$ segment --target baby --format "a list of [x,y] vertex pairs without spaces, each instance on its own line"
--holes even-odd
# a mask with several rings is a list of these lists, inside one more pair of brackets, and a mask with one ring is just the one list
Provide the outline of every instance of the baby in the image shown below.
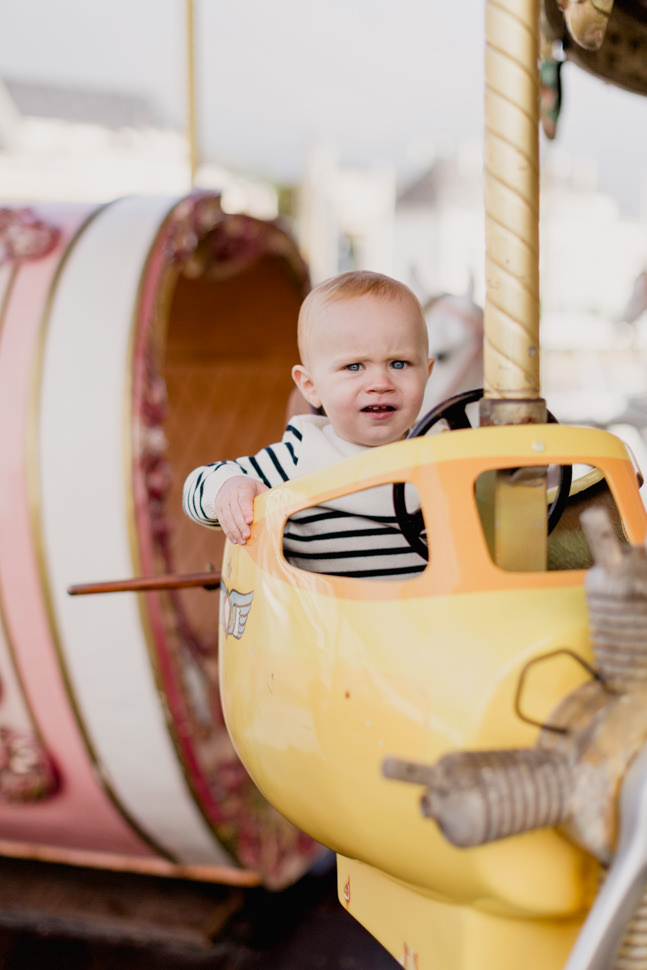
[[[298,343],[301,362],[293,367],[292,378],[305,401],[323,414],[298,414],[290,420],[281,442],[266,447],[255,456],[201,466],[188,475],[184,488],[184,511],[198,523],[213,527],[219,525],[232,543],[245,543],[250,535],[255,497],[269,488],[323,468],[373,447],[404,439],[417,418],[433,362],[428,356],[427,330],[421,306],[407,286],[389,277],[368,271],[350,271],[316,285],[303,302],[298,319]],[[314,571],[353,576],[398,576],[420,572],[426,563],[411,550],[397,528],[388,485],[344,496],[326,505],[305,510],[290,519],[284,535],[284,551],[291,562]]]

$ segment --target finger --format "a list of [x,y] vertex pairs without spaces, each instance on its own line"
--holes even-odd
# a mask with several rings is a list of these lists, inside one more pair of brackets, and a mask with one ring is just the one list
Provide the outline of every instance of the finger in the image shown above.
[[248,520],[245,504],[246,503],[239,501],[232,505],[231,512],[232,523],[236,536],[236,541],[243,545],[249,537],[251,532],[250,525],[251,518]]
[[235,509],[228,505],[224,505],[218,512],[218,519],[222,529],[227,539],[235,544],[239,544],[245,541],[240,529],[240,524],[235,513]]
[[251,525],[254,514],[254,495],[246,494],[240,498],[240,510],[246,525]]

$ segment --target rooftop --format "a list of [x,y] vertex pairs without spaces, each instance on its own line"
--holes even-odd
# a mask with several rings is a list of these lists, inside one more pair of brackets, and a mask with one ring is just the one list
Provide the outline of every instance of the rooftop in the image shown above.
[[4,79],[2,82],[20,114],[24,117],[35,117],[62,120],[79,124],[96,124],[112,129],[131,127],[161,127],[161,123],[150,103],[143,96],[93,89],[84,89],[43,82]]

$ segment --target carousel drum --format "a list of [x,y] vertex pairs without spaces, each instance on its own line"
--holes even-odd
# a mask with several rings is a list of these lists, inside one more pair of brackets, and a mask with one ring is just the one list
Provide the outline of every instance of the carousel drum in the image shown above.
[[129,197],[101,206],[0,210],[0,523],[0,854],[24,855],[119,868],[282,887],[311,866],[323,849],[290,825],[259,795],[234,753],[220,713],[217,673],[218,594],[198,588],[69,598],[69,584],[121,577],[219,568],[223,542],[220,534],[197,528],[181,512],[181,489],[186,474],[199,462],[251,453],[282,433],[291,386],[290,367],[297,359],[295,318],[308,286],[308,272],[290,236],[278,224],[223,212],[216,194],[196,193],[183,198]]

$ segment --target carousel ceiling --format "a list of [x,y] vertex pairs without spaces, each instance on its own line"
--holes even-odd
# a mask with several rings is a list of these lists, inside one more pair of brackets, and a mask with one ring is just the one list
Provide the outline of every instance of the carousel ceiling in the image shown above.
[[561,41],[565,58],[577,64],[585,70],[607,81],[630,91],[643,95],[647,93],[647,0],[561,0],[541,0],[543,34],[548,42]]

